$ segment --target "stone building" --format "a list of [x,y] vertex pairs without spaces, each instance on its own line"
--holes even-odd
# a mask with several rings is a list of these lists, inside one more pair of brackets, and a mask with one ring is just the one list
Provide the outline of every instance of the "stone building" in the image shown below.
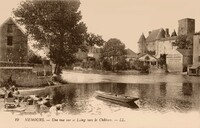
[[0,87],[3,82],[8,80],[10,78],[14,81],[15,81],[16,85],[23,86],[32,86],[30,87],[37,86],[41,86],[48,85],[51,80],[52,72],[51,66],[44,63],[42,64],[33,64],[27,63],[28,55],[28,45],[27,40],[28,42],[27,36],[23,31],[12,18],[8,18],[0,27]]
[[8,18],[0,27],[0,61],[7,62],[13,62],[20,63],[27,62],[27,56],[28,50],[27,37],[25,33],[18,26],[12,18]]
[[[154,30],[150,31],[149,30],[149,34],[146,39],[142,33],[142,35],[139,40],[138,43],[140,53],[153,55],[154,56],[158,59],[164,59],[168,67],[167,67],[170,72],[178,72],[187,71],[187,66],[193,63],[191,57],[192,59],[191,49],[178,50],[178,47],[174,45],[178,37],[175,30],[170,34],[172,35],[169,34],[169,30],[167,27],[165,30],[162,28]],[[185,18],[187,19],[182,19],[177,22],[179,23],[178,30],[178,35],[185,35],[194,34],[195,32],[195,20],[193,19]]]
[[182,19],[178,21],[179,26],[178,27],[178,35],[183,35],[194,34],[195,32],[195,20],[194,19],[186,18],[184,19]]
[[188,72],[189,75],[200,75],[200,33],[196,34],[193,36],[193,62],[192,66],[189,67]]

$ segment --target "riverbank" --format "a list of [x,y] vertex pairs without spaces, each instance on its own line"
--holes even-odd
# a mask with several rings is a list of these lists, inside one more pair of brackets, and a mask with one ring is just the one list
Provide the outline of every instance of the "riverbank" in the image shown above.
[[170,83],[186,83],[190,82],[195,83],[200,83],[200,81],[199,77],[195,76],[191,76],[179,74],[173,74],[167,73],[169,74],[164,73],[160,74],[159,73],[141,74],[121,74],[106,72],[99,73],[80,71],[71,71],[65,70],[64,72],[63,70],[62,78],[68,82],[71,83],[139,83],[148,83],[146,84],[153,83],[159,83],[163,82]]
[[110,71],[98,70],[89,69],[85,70],[65,70],[63,71],[70,72],[76,72],[80,73],[91,74],[92,73],[93,74],[108,75],[136,75],[141,74],[140,71],[136,70],[130,70],[120,71],[112,72],[114,71]]

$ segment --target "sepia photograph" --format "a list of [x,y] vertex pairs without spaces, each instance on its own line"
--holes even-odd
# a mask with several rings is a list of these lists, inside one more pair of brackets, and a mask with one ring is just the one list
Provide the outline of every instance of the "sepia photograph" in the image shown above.
[[8,0],[0,2],[0,127],[5,128],[200,128],[200,17],[199,0],[96,0]]

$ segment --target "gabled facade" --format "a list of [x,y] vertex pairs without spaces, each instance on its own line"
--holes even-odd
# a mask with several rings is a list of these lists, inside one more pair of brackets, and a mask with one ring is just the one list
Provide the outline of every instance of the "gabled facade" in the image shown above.
[[28,50],[27,37],[25,34],[18,26],[12,18],[8,18],[0,27],[0,61],[8,62],[12,62],[21,63],[27,62],[27,56]]
[[155,57],[149,54],[141,54],[139,55],[138,56],[138,60],[142,62],[143,62],[144,65],[154,66],[158,65],[158,59]]
[[149,34],[147,38],[146,39],[146,48],[147,52],[151,53],[151,54],[155,55],[156,45],[156,41],[160,39],[165,37],[165,33],[164,29],[161,28],[161,29],[154,30],[149,32]]

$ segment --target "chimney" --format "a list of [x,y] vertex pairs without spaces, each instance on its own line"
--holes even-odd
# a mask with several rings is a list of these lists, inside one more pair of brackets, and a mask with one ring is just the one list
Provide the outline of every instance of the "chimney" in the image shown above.
[[151,31],[149,31],[149,36],[151,33]]
[[165,38],[168,37],[170,37],[169,33],[169,29],[167,27],[165,30]]

